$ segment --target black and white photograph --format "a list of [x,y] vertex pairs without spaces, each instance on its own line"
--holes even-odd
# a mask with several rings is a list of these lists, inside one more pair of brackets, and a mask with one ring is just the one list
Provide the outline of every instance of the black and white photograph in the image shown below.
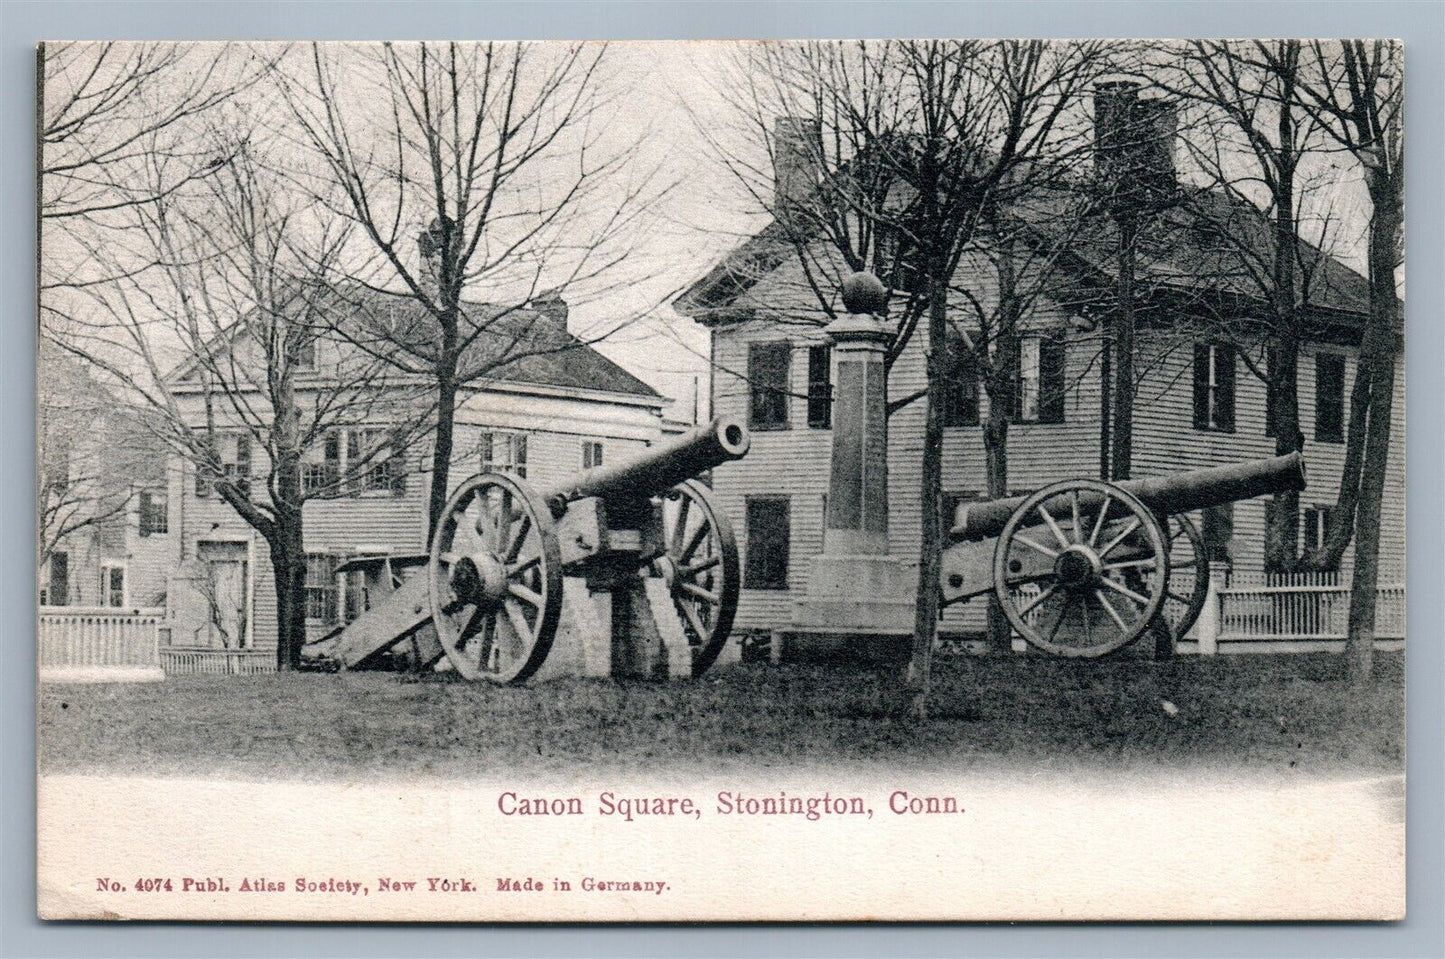
[[1404,45],[1390,39],[844,39],[795,41],[45,41],[36,51],[38,353],[36,357],[37,893],[41,918],[334,921],[1395,920],[1405,915],[1406,522]]

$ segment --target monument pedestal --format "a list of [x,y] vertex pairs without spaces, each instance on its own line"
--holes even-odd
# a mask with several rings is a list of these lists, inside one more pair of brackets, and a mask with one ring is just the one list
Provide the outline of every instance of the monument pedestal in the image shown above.
[[915,616],[916,568],[888,554],[887,412],[884,355],[892,330],[876,316],[887,298],[876,278],[859,274],[844,283],[843,297],[850,314],[837,319],[825,329],[832,347],[832,446],[823,551],[811,561],[806,593],[795,602],[791,624],[773,637],[781,658],[893,660],[900,654],[906,659]]

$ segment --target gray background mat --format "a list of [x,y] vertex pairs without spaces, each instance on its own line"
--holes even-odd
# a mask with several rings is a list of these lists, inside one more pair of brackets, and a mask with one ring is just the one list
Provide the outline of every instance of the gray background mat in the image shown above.
[[[827,3],[344,3],[340,2],[20,3],[0,4],[0,82],[5,105],[0,133],[0,299],[0,332],[0,418],[5,430],[0,538],[11,573],[0,586],[9,625],[2,690],[5,823],[0,829],[0,956],[43,956],[738,955],[1267,956],[1444,956],[1441,811],[1442,647],[1445,601],[1441,586],[1441,476],[1444,472],[1445,304],[1442,300],[1442,185],[1445,6],[1439,3],[1081,2]],[[1236,36],[1398,37],[1406,40],[1408,153],[1412,170],[1407,207],[1407,319],[1409,583],[1409,919],[1393,925],[742,927],[371,927],[42,924],[34,919],[34,610],[33,577],[35,172],[34,167],[34,44],[41,39],[183,39],[657,38],[968,36]]]

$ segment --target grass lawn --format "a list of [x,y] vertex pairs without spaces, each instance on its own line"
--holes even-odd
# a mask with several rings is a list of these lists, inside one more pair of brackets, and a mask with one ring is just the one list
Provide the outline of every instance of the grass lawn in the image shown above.
[[901,716],[897,674],[893,670],[754,665],[721,668],[693,684],[569,679],[519,689],[383,673],[306,674],[250,677],[175,677],[159,684],[43,685],[39,694],[39,755],[42,772],[316,779],[481,777],[513,774],[622,773],[669,769],[682,773],[775,768],[903,766],[926,770],[1074,770],[1218,768],[1286,776],[1400,773],[1403,769],[1403,656],[1380,654],[1373,683],[1357,691],[1342,681],[1342,660],[1329,655],[1189,657],[1161,664],[1132,660],[1074,662],[1040,656],[950,659],[937,663],[933,718],[922,722]]

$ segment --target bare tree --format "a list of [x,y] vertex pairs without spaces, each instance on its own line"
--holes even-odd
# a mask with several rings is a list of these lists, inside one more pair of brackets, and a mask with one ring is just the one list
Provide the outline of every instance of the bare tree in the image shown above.
[[[85,241],[87,255],[107,279],[42,297],[43,329],[54,342],[106,377],[126,399],[148,412],[162,441],[194,465],[198,490],[213,491],[267,540],[278,603],[278,667],[296,668],[305,638],[305,557],[302,507],[309,498],[338,496],[360,483],[401,483],[404,452],[430,414],[414,388],[388,380],[384,362],[324,336],[357,308],[346,289],[326,281],[347,238],[347,226],[286,189],[255,134],[224,129],[207,140],[223,161],[208,176],[169,193],[157,188],[168,181],[170,156],[153,151],[148,179],[136,187],[150,199],[127,206],[128,228]],[[386,434],[359,446],[344,472],[304,467],[348,426],[387,424]]]
[[626,239],[649,204],[652,177],[629,177],[635,144],[605,142],[610,98],[603,82],[604,47],[592,45],[416,43],[334,51],[311,45],[305,66],[283,75],[281,87],[305,141],[324,163],[326,180],[338,184],[342,198],[332,208],[355,224],[370,250],[347,268],[364,286],[379,291],[400,288],[424,310],[424,324],[388,338],[356,340],[404,373],[427,377],[434,391],[434,423],[428,521],[434,529],[445,506],[458,400],[467,384],[527,354],[577,348],[577,340],[535,337],[525,308],[535,300],[601,282],[627,255]]
[[[1299,84],[1309,108],[1335,143],[1361,166],[1371,206],[1368,266],[1370,309],[1361,343],[1350,414],[1350,434],[1362,431],[1363,444],[1348,447],[1342,484],[1341,507],[1346,487],[1357,487],[1352,523],[1357,531],[1346,654],[1352,680],[1363,681],[1372,675],[1381,509],[1389,449],[1396,363],[1403,329],[1396,273],[1403,261],[1404,187],[1403,115],[1403,53],[1398,42],[1353,40],[1339,42],[1311,41]],[[1341,535],[1336,527],[1329,536]]]
[[[896,330],[886,356],[890,366],[921,328],[928,387],[891,405],[890,413],[921,399],[925,405],[920,568],[913,651],[907,679],[916,713],[926,713],[938,613],[937,574],[943,528],[941,474],[944,409],[942,386],[953,373],[949,314],[955,309],[975,322],[951,325],[991,402],[985,435],[991,493],[1007,490],[1006,439],[1013,400],[1018,328],[1058,263],[1062,232],[1049,238],[1030,226],[1017,204],[1067,186],[1070,171],[1089,148],[1086,123],[1076,108],[1080,96],[1106,66],[1102,43],[892,41],[883,43],[767,45],[750,52],[743,71],[749,85],[734,100],[772,156],[780,181],[772,204],[780,240],[790,246],[823,315],[833,317],[842,276],[871,269],[891,284]],[[989,304],[959,271],[965,257],[978,257],[994,273],[999,295]],[[764,173],[735,158],[729,166],[759,201],[768,195]]]
[[[1331,210],[1318,194],[1335,186],[1329,151],[1322,125],[1304,98],[1300,41],[1195,41],[1179,56],[1170,89],[1202,108],[1200,134],[1186,141],[1195,164],[1209,179],[1209,191],[1185,201],[1200,222],[1210,224],[1210,244],[1218,280],[1244,291],[1264,307],[1259,317],[1226,317],[1217,331],[1236,344],[1248,369],[1266,384],[1270,425],[1278,456],[1304,449],[1299,413],[1298,366],[1301,345],[1313,307],[1329,288],[1328,253],[1302,238],[1305,226],[1313,226],[1327,241]],[[1347,482],[1340,489],[1341,509],[1335,514],[1349,521],[1334,524],[1322,546],[1301,555],[1298,544],[1298,492],[1280,493],[1267,515],[1265,550],[1266,567],[1278,571],[1337,568],[1352,533],[1355,486]],[[1349,443],[1358,446],[1362,435],[1352,430]]]

